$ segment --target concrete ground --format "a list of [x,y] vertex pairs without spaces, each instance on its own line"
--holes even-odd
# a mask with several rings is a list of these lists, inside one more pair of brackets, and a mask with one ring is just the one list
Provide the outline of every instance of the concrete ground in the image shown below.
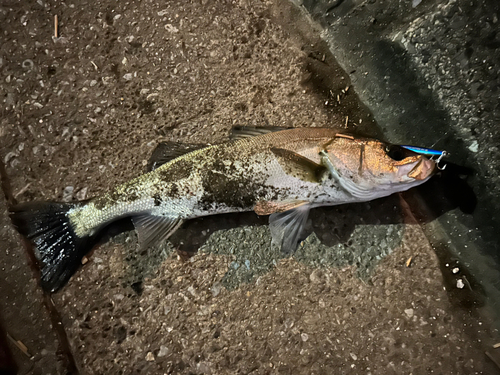
[[[1,242],[0,315],[8,348],[20,374],[164,374],[283,374],[390,373],[493,374],[497,369],[499,287],[498,244],[498,139],[499,37],[496,32],[499,14],[495,1],[305,1],[287,2],[283,0],[199,1],[62,2],[41,1],[1,4],[0,94],[2,113],[0,124],[3,194],[0,201],[0,234]],[[188,222],[166,244],[140,252],[134,231],[123,232],[98,248],[62,291],[50,296],[40,290],[30,255],[33,249],[15,231],[8,216],[8,204],[38,200],[83,200],[142,173],[152,150],[160,139],[197,143],[224,142],[233,125],[319,126],[340,127],[399,143],[433,146],[451,152],[451,162],[476,170],[466,181],[452,167],[420,189],[367,203],[314,210],[311,216],[311,234],[292,258],[286,258],[272,247],[265,219],[252,214],[225,215]]]

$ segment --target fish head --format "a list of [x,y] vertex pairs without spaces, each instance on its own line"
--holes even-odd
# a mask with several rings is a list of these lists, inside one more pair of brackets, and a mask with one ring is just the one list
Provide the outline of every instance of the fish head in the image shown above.
[[389,191],[394,192],[403,191],[427,181],[436,171],[436,163],[424,156],[399,146],[390,144],[373,139],[359,138],[344,135],[335,138],[328,144],[324,148],[340,179],[348,180],[349,184],[353,184],[358,188],[374,191]]

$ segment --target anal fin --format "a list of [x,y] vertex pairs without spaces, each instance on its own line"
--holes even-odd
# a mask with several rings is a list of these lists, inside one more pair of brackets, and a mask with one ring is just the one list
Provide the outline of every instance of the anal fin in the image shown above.
[[270,215],[269,221],[269,225],[272,237],[273,244],[280,246],[282,251],[286,254],[292,254],[297,248],[305,227],[310,209],[310,205],[307,203],[303,203],[290,210],[282,212],[277,212]]
[[165,240],[177,230],[183,222],[182,219],[165,216],[160,216],[147,213],[135,216],[132,219],[138,235],[140,248],[144,249],[158,244]]

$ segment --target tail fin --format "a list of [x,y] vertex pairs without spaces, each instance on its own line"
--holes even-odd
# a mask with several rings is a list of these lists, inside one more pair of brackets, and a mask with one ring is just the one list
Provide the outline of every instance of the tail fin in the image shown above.
[[65,285],[81,264],[82,257],[91,250],[94,243],[89,236],[81,238],[75,234],[68,217],[68,211],[78,206],[80,203],[65,203],[43,202],[24,204],[11,208],[11,218],[18,231],[36,245],[35,255],[40,262],[41,272],[41,285],[44,290],[51,292],[55,292]]

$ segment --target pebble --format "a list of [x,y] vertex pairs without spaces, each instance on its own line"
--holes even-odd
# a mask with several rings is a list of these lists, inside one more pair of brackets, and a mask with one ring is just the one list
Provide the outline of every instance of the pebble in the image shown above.
[[412,318],[414,314],[414,310],[411,308],[409,309],[405,309],[404,311],[408,318]]
[[73,197],[74,187],[72,186],[68,186],[64,188],[63,192],[62,201],[65,202],[69,202],[71,201]]
[[308,334],[304,333],[302,333],[301,336],[301,338],[303,342],[307,342],[309,338]]
[[463,289],[465,285],[462,279],[458,279],[457,282],[456,286],[458,287],[456,288]]
[[170,24],[166,24],[164,27],[166,31],[170,32],[171,33],[178,33],[179,31],[179,29],[174,26]]
[[163,357],[167,355],[169,351],[167,347],[165,345],[161,345],[160,348],[160,349],[157,355],[159,357]]
[[133,73],[128,73],[124,75],[123,78],[128,81],[132,79],[133,77]]
[[469,147],[468,147],[471,152],[477,153],[479,148],[478,142],[475,139]]
[[154,354],[152,352],[148,352],[145,358],[147,360],[145,361],[151,362],[155,360]]
[[82,201],[80,200],[85,200],[87,193],[88,189],[87,187],[83,187],[83,188],[79,190],[76,194],[76,196],[77,200]]
[[22,66],[24,69],[28,69],[29,70],[33,69],[34,65],[33,61],[31,59],[27,59],[22,62]]
[[217,282],[210,288],[211,294],[215,297],[220,294],[221,291],[223,286],[222,285],[221,283]]

